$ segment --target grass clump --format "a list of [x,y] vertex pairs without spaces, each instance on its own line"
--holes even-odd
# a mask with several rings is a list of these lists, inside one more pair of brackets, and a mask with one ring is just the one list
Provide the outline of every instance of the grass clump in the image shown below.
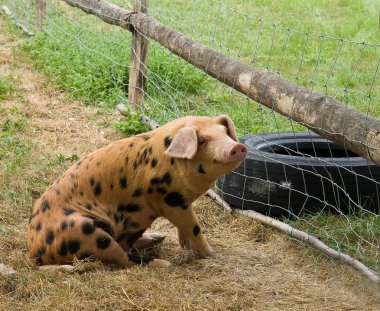
[[310,234],[317,237],[330,247],[340,252],[347,254],[360,261],[377,273],[380,273],[380,259],[378,255],[380,247],[380,237],[378,233],[380,232],[380,217],[359,211],[346,215],[340,215],[325,213],[321,213],[305,215],[296,220],[286,221],[301,230],[304,230]]
[[[44,25],[44,31],[39,32],[24,45],[24,50],[31,55],[37,68],[49,75],[60,88],[69,92],[72,98],[79,99],[88,104],[100,105],[109,109],[113,109],[128,96],[128,89],[131,35],[125,30],[105,24],[95,28],[90,27],[97,22],[96,18],[77,11],[82,18],[80,23],[63,17],[66,13],[56,8]],[[183,60],[173,62],[173,57],[169,52],[157,46],[151,45],[148,63],[149,67],[148,88],[153,95],[158,91],[167,94],[180,91],[191,93],[196,93],[203,87],[203,83],[206,79],[204,75],[198,72]]]
[[[20,172],[20,168],[26,161],[26,156],[30,150],[30,146],[27,141],[22,138],[22,134],[25,130],[26,126],[26,120],[22,117],[14,118],[16,119],[6,117],[0,124],[0,169],[2,172],[0,176],[7,184],[11,183],[12,177]],[[2,195],[0,191],[0,198]],[[6,192],[2,193],[5,194]]]
[[126,136],[129,136],[145,132],[150,130],[150,128],[145,124],[141,121],[142,116],[140,113],[133,111],[127,104],[124,113],[126,116],[124,120],[117,122],[114,127]]
[[9,99],[13,94],[15,91],[15,86],[14,82],[11,78],[1,75],[0,76],[0,101]]
[[[125,64],[129,58],[129,54],[125,55],[118,53],[97,36],[92,37],[85,34],[79,34],[80,38],[79,42],[68,36],[61,34],[51,35],[48,31],[59,31],[73,33],[79,32],[71,23],[60,23],[60,30],[54,29],[54,24],[46,23],[47,32],[38,32],[35,37],[30,40],[24,45],[24,49],[29,52],[36,66],[50,76],[61,89],[68,91],[71,97],[76,99],[80,99],[87,104],[97,104],[102,103],[107,107],[114,107],[124,96],[124,87],[128,77],[128,70],[124,67],[116,63]],[[91,44],[96,45],[96,52],[92,52],[77,46],[80,44]],[[110,54],[110,59],[98,56],[106,52]]]

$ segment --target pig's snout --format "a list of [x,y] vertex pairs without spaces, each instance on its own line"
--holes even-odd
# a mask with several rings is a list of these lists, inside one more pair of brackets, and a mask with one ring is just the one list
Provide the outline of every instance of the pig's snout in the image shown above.
[[247,147],[243,144],[234,144],[226,149],[223,161],[224,160],[223,162],[228,163],[238,162],[244,160],[247,155]]

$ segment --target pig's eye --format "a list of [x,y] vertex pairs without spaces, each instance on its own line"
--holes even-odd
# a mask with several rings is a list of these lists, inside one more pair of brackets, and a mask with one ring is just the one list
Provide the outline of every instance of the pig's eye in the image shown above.
[[208,141],[206,138],[202,137],[201,137],[198,139],[198,143],[200,147],[205,146],[207,145]]

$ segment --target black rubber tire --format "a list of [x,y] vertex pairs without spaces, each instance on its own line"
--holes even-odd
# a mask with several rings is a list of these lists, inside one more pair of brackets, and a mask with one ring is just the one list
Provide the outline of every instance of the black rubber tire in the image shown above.
[[[358,156],[338,145],[311,132],[283,133],[245,136],[239,140],[248,146],[248,155],[245,161],[232,173],[219,178],[217,184],[223,198],[234,207],[254,210],[271,216],[290,215],[298,215],[303,212],[328,211],[338,213],[346,213],[356,212],[360,209],[378,213],[380,208],[380,168],[370,161]],[[301,151],[308,154],[300,154]]]

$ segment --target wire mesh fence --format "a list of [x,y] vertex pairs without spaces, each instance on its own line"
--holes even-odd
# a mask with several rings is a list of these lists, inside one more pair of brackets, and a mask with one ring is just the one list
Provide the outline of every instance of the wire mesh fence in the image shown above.
[[[148,37],[149,53],[145,76],[144,103],[138,106],[140,113],[161,124],[184,115],[210,115],[228,114],[233,120],[239,134],[251,148],[249,159],[230,177],[222,177],[217,184],[222,197],[243,209],[259,209],[262,213],[275,214],[295,227],[315,236],[339,252],[347,253],[361,261],[378,274],[380,273],[380,216],[379,167],[364,159],[359,161],[357,156],[343,146],[339,148],[324,140],[317,139],[305,126],[257,103],[188,63]],[[151,1],[148,10],[152,17],[198,42],[214,49],[233,59],[250,66],[269,71],[290,81],[296,85],[336,98],[346,106],[378,119],[380,114],[380,94],[379,81],[380,47],[374,35],[369,43],[358,39],[346,39],[330,34],[311,33],[301,28],[289,28],[281,23],[273,23],[254,13],[254,7],[247,4],[239,5],[233,1]],[[34,29],[35,14],[34,1],[19,0],[3,2],[11,10],[13,19],[35,33],[26,46],[38,66],[54,78],[57,84],[88,103],[94,101],[107,108],[114,109],[118,103],[127,103],[131,50],[131,34],[123,29],[109,25],[97,18],[69,6],[62,1],[49,0],[42,31]],[[111,1],[129,10],[134,9],[131,1]],[[312,115],[312,106],[304,113]],[[288,132],[286,141],[283,132]],[[343,135],[346,127],[342,123]],[[297,133],[304,131],[300,138]],[[256,136],[267,133],[271,135]]]

